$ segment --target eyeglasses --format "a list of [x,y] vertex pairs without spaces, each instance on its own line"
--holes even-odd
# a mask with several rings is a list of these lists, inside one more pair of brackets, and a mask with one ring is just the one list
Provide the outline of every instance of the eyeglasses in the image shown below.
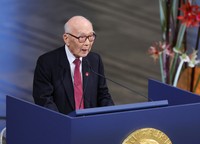
[[86,36],[80,36],[78,37],[72,34],[68,33],[65,34],[68,34],[73,37],[77,39],[79,39],[77,40],[81,43],[84,43],[87,39],[91,42],[93,42],[95,40],[96,36],[96,35],[94,32],[92,35]]

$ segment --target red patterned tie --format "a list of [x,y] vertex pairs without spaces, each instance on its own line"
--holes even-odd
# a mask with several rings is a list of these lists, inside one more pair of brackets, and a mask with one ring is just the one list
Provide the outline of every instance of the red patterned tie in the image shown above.
[[79,67],[80,69],[80,61],[81,63],[80,59],[76,58],[78,59],[75,59],[73,63],[75,64],[74,75],[74,94],[75,102],[76,110],[78,109],[82,109],[84,108],[83,97],[82,81],[80,70]]

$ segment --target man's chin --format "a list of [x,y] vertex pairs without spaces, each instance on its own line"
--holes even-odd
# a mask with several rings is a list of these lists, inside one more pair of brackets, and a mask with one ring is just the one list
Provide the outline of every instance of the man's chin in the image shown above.
[[89,52],[85,53],[83,53],[82,52],[81,57],[86,57],[87,56]]

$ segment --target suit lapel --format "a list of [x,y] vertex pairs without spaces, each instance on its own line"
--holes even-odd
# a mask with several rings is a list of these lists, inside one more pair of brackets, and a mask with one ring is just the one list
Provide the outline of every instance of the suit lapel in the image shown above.
[[90,76],[90,69],[87,62],[87,58],[84,57],[82,60],[82,70],[83,84],[83,90],[84,104],[86,108],[89,106],[90,100],[89,98],[91,97],[87,97],[87,91],[89,82],[90,78],[89,80]]
[[74,95],[72,78],[71,77],[71,72],[69,62],[66,55],[64,46],[63,49],[60,54],[60,63],[61,67],[62,71],[61,69],[62,73],[61,71],[62,82],[64,86],[64,88],[66,92],[66,96],[69,100],[70,102],[70,104],[74,110],[75,108]]

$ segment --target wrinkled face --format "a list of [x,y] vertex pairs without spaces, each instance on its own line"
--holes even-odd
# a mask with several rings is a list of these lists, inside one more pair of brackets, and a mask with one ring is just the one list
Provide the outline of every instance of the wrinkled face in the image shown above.
[[76,57],[83,57],[87,56],[87,55],[90,51],[94,42],[92,39],[94,35],[94,33],[93,28],[91,23],[85,20],[83,21],[77,22],[73,22],[73,21],[69,24],[70,28],[70,32],[63,35],[63,38],[65,42],[72,54]]

